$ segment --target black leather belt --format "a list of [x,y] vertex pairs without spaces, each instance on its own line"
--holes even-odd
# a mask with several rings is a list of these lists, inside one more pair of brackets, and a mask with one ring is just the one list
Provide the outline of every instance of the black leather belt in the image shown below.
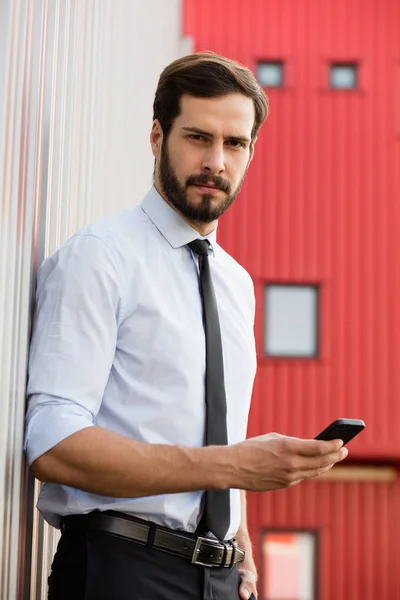
[[149,548],[154,548],[161,551],[189,559],[194,564],[209,567],[230,567],[244,560],[245,553],[242,549],[238,548],[235,540],[223,543],[214,539],[178,531],[159,526],[153,523],[120,513],[109,511],[103,512],[96,511],[83,515],[73,515],[62,517],[61,522],[61,531],[76,530],[97,530],[139,543]]

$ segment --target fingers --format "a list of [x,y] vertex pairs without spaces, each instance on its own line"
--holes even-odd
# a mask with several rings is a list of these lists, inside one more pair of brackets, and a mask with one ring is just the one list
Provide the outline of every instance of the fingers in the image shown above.
[[301,457],[301,465],[299,469],[305,472],[310,471],[316,471],[320,469],[326,468],[330,468],[337,463],[342,461],[347,456],[348,452],[347,448],[342,448],[336,452],[332,452],[319,457]]
[[[307,440],[274,434],[268,434],[255,438],[250,439],[237,446],[245,452],[245,458],[237,462],[244,465],[248,461],[249,467],[243,475],[247,482],[241,482],[238,487],[255,491],[267,491],[292,486],[305,479],[310,479],[318,476],[332,468],[333,465],[343,460],[347,455],[347,449],[342,447],[344,441],[336,439],[331,441],[313,440]],[[253,447],[252,453],[248,453],[248,447]],[[248,479],[250,471],[253,475]]]
[[239,595],[242,600],[249,600],[249,599],[253,593],[253,598],[257,598],[256,580],[257,580],[256,574],[250,571],[239,570],[241,578],[241,583],[239,589]]
[[256,594],[257,594],[256,588],[254,584],[250,586],[242,583],[239,588],[239,595],[241,600],[248,600],[252,598],[257,598]]
[[300,455],[312,457],[313,456],[323,456],[334,452],[338,452],[343,446],[343,441],[339,439],[329,441],[315,440],[304,440],[298,439],[298,445],[297,450]]
[[334,465],[341,461],[347,456],[348,452],[346,448],[342,448],[338,451],[320,456],[305,457],[298,455],[298,456],[289,460],[286,465],[287,469],[283,477],[286,482],[286,485],[291,486],[295,485],[301,481],[317,477],[323,473],[330,470]]
[[300,480],[296,480],[296,483],[302,481],[316,478],[327,472],[331,470],[334,465],[335,464],[331,464],[331,465],[313,470],[309,470],[302,473],[299,479]]
[[307,461],[307,469],[314,470],[320,468],[328,467],[330,465],[332,466],[337,463],[340,462],[347,456],[348,452],[347,448],[342,448],[338,451],[329,453],[322,456],[305,458],[302,459]]
[[308,461],[307,467],[303,470],[298,470],[295,476],[295,481],[297,482],[305,479],[309,479],[317,477],[324,473],[328,471],[336,464],[341,461],[347,456],[348,452],[346,448],[342,448],[337,452],[332,453],[319,458],[314,458],[312,462]]

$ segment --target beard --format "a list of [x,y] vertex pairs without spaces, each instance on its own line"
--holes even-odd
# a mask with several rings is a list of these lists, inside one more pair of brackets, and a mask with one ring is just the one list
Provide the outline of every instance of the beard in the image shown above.
[[[181,185],[175,171],[170,162],[167,146],[167,140],[164,140],[161,148],[160,165],[160,181],[162,189],[170,204],[186,218],[192,221],[206,223],[210,223],[218,219],[226,211],[236,198],[241,189],[248,166],[246,167],[246,171],[235,190],[233,190],[229,182],[221,176],[213,176],[206,173],[191,175],[186,178],[184,185]],[[220,201],[215,206],[215,197],[211,194],[203,194],[200,203],[192,203],[189,198],[188,193],[188,187],[195,185],[206,185],[210,183],[214,185],[225,193],[225,199]]]

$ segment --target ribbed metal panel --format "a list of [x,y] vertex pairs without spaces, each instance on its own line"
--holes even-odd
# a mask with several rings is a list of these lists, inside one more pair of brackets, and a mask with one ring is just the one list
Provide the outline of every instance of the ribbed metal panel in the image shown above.
[[[22,475],[23,467],[22,447],[25,394],[26,344],[28,334],[30,276],[30,249],[32,237],[33,204],[26,196],[27,172],[34,159],[34,153],[28,144],[29,126],[26,88],[29,69],[29,58],[25,44],[29,40],[32,30],[32,13],[23,5],[0,2],[0,212],[0,329],[2,333],[0,343],[0,502],[2,516],[0,523],[0,598],[21,598],[23,590],[18,576],[19,536],[21,536],[21,547],[25,546],[26,529],[23,523],[20,528],[21,496],[25,494],[21,481],[26,482]],[[24,560],[19,567],[24,569]]]
[[[255,70],[258,60],[283,60],[285,67],[285,84],[282,89],[269,91],[271,114],[257,141],[256,152],[242,194],[219,226],[219,241],[250,271],[256,286],[257,303],[256,330],[259,364],[248,434],[255,435],[274,430],[296,436],[314,436],[336,417],[364,418],[368,428],[349,448],[352,460],[400,460],[400,368],[400,279],[399,272],[400,246],[400,46],[399,42],[400,2],[389,0],[295,0],[185,0],[185,32],[194,38],[196,50],[214,50],[238,60]],[[315,527],[321,530],[320,600],[400,599],[397,524],[400,490],[397,484],[336,483],[310,484],[274,495],[250,495],[250,522],[254,537],[262,527]],[[320,285],[320,356],[313,360],[266,359],[264,355],[264,285],[268,282]],[[359,89],[352,91],[335,91],[328,88],[330,62],[357,62],[359,66]]]
[[400,494],[400,480],[390,482],[308,482],[294,488],[267,495],[263,501],[260,519],[261,526],[254,538],[260,552],[263,531],[279,529],[290,529],[314,532],[317,537],[317,600],[400,600],[400,561],[398,551],[398,541],[400,537],[399,521],[393,516],[397,514]]
[[[47,578],[58,535],[54,530],[46,526],[32,505],[39,486],[29,481],[22,453],[25,398],[26,365],[32,292],[39,263],[75,231],[89,221],[138,202],[152,181],[152,157],[148,140],[152,113],[152,101],[158,76],[162,68],[189,46],[181,46],[180,25],[180,1],[153,0],[144,7],[129,0],[0,0],[0,332],[0,538],[0,600],[39,600],[47,596]],[[156,12],[160,18],[155,24],[153,16]]]
[[[257,1],[187,0],[186,7],[186,31],[194,37],[197,49],[212,49],[236,58],[255,69],[257,59],[284,60],[286,80],[283,90],[270,90],[271,115],[256,145],[256,154],[240,200],[221,222],[220,240],[250,271],[257,287],[258,305],[257,332],[260,361],[257,402],[264,403],[262,429],[276,429],[299,435],[313,435],[335,417],[348,416],[364,418],[368,426],[365,434],[352,444],[353,454],[365,456],[400,456],[400,438],[397,430],[400,417],[400,371],[397,366],[400,349],[400,278],[398,274],[400,216],[399,139],[395,86],[399,78],[399,42],[400,4],[391,0],[329,0],[321,2],[281,0]],[[314,283],[321,286],[321,313],[320,317],[321,357],[313,361],[263,359],[264,306],[263,287],[266,282]],[[360,88],[353,91],[332,91],[328,86],[329,62],[358,61]]]

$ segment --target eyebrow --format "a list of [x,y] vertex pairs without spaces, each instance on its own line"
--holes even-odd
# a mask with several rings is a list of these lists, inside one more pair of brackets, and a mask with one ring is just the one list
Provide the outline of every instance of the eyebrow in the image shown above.
[[[193,133],[201,135],[211,138],[215,137],[211,133],[196,127],[182,127],[182,130],[192,133]],[[236,140],[245,143],[250,143],[251,139],[245,136],[233,135],[232,136],[228,136],[224,139],[229,140]]]

